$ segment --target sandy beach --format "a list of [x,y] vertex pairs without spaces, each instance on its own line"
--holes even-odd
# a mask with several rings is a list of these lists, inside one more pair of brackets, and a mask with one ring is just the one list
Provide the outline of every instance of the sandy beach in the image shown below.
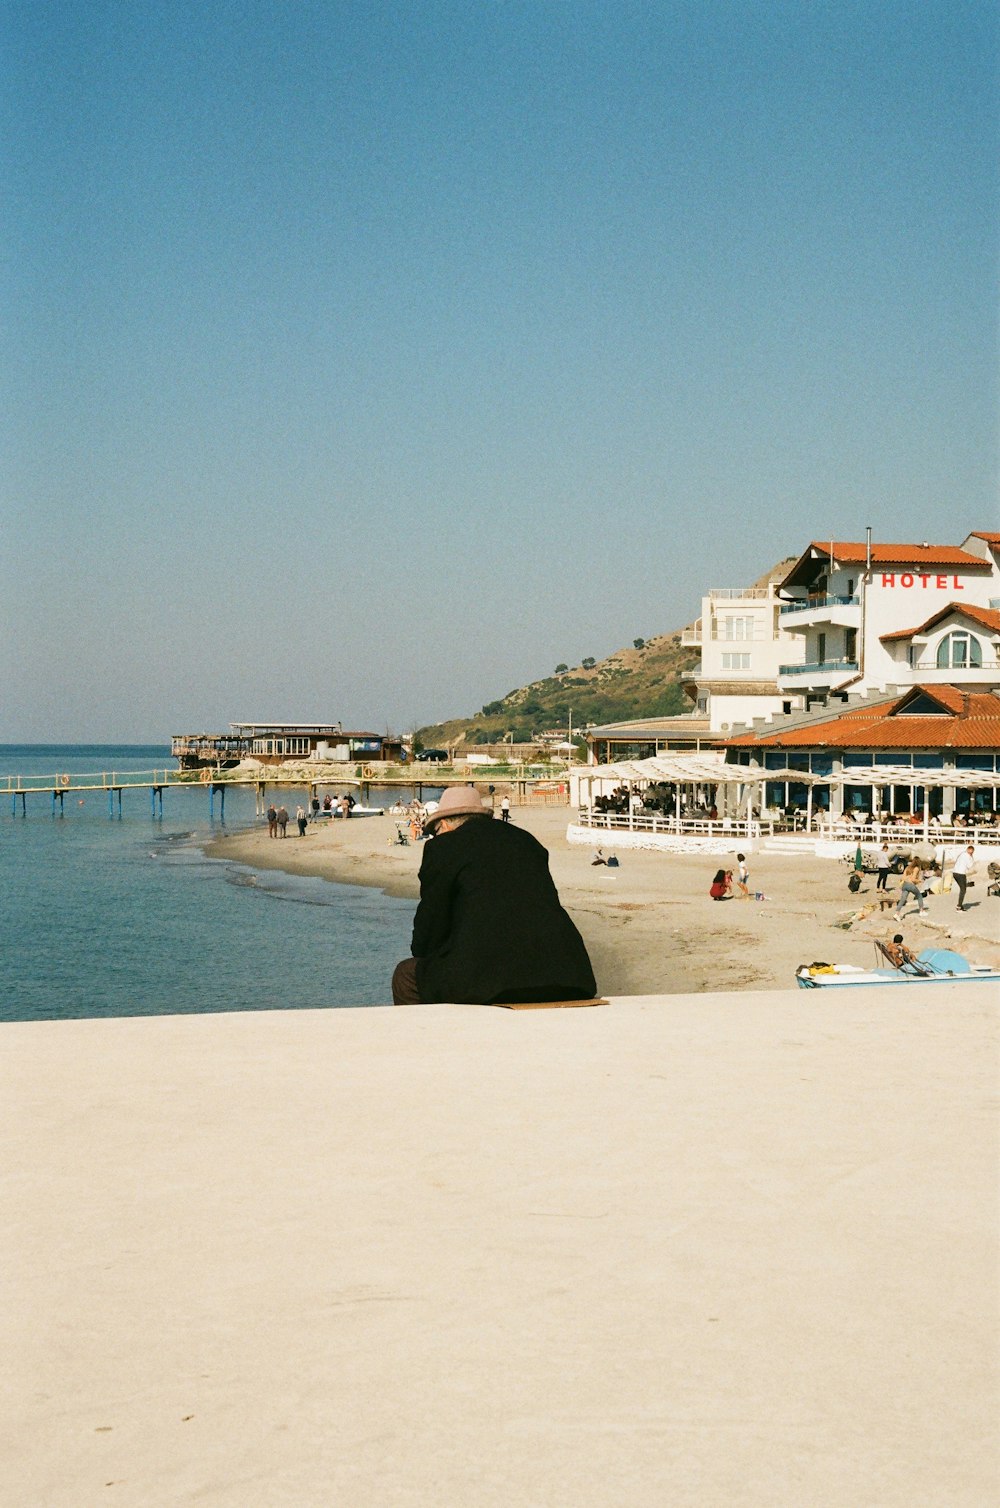
[[[552,876],[590,951],[600,991],[616,996],[793,987],[796,966],[820,960],[870,966],[875,960],[873,941],[901,930],[913,951],[929,946],[950,946],[980,962],[1000,965],[1000,902],[986,897],[986,865],[981,862],[966,912],[958,914],[952,893],[929,897],[926,918],[910,907],[900,923],[893,912],[877,909],[845,931],[837,924],[877,901],[874,876],[867,876],[857,898],[847,891],[848,868],[841,862],[807,856],[751,853],[751,891],[762,891],[767,899],[712,902],[707,891],[718,862],[712,856],[622,852],[618,869],[592,866],[593,849],[567,844],[565,834],[571,811],[566,807],[516,807],[513,820],[536,835],[549,851]],[[396,896],[417,898],[421,845],[394,845],[395,823],[387,816],[311,823],[304,838],[269,839],[266,826],[213,841],[207,853],[254,869],[272,867],[340,882],[376,887]]]

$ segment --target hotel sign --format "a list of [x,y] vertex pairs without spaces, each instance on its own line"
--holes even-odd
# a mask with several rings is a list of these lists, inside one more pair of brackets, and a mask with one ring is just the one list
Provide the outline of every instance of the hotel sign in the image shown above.
[[911,589],[918,585],[924,589],[933,587],[940,590],[957,591],[964,591],[964,585],[957,574],[913,573],[888,573],[882,572],[880,585],[884,587]]

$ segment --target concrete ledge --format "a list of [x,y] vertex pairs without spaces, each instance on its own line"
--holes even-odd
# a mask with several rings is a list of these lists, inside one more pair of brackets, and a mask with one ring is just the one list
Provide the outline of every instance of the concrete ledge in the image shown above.
[[617,999],[604,1010],[511,1012],[454,1006],[13,1024],[2,1027],[6,1292],[0,1336],[8,1393],[1,1458],[5,1500],[15,1505],[242,1508],[431,1508],[622,1508],[979,1507],[997,1500],[997,1052],[993,1003],[939,985],[853,992],[850,1001],[799,992]]

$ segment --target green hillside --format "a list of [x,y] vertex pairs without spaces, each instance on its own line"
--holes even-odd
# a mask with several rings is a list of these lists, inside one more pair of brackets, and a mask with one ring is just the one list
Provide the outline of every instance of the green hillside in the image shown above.
[[690,711],[691,705],[681,688],[681,676],[698,662],[697,651],[681,648],[679,631],[634,644],[598,661],[571,667],[558,666],[552,675],[511,691],[499,699],[486,703],[477,713],[419,729],[416,738],[426,748],[462,741],[474,744],[496,743],[512,734],[514,742],[529,742],[543,731],[568,727],[571,712],[573,727],[647,716],[668,716]]
[[[644,640],[640,639],[600,661],[586,660],[575,668],[559,664],[550,676],[511,691],[499,699],[486,703],[478,712],[419,729],[416,736],[419,747],[436,747],[463,742],[471,744],[497,743],[512,735],[514,743],[529,743],[542,732],[568,727],[571,712],[574,731],[589,725],[647,717],[677,715],[691,711],[691,703],[682,689],[682,681],[699,666],[700,656],[697,648],[681,648],[681,629]],[[772,567],[751,584],[756,589],[783,578],[795,560],[791,556]]]

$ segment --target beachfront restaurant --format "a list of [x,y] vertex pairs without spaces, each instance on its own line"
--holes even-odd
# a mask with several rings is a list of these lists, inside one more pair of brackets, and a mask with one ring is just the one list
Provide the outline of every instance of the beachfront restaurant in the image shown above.
[[229,734],[181,734],[172,736],[172,753],[182,769],[229,768],[246,761],[265,766],[302,763],[345,764],[361,761],[368,765],[404,760],[406,756],[401,740],[368,731],[344,730],[340,723],[326,724],[231,723]]
[[911,838],[929,842],[1000,844],[1000,695],[996,691],[972,693],[953,687],[918,687],[840,713],[797,719],[728,740],[724,753],[669,757],[589,767],[576,778],[575,794],[582,827],[709,839],[738,838],[749,841],[763,834],[802,834],[831,840]]
[[710,734],[709,718],[690,714],[671,717],[656,717],[590,727],[585,730],[588,763],[592,765],[605,764],[615,760],[635,760],[711,748],[717,740]]
[[921,685],[826,716],[739,736],[727,742],[727,763],[743,772],[744,780],[737,788],[737,811],[770,815],[779,811],[820,835],[838,836],[860,830],[873,837],[910,832],[929,842],[941,837],[954,842],[971,833],[977,842],[1000,843],[1000,692],[971,691],[952,685]]

